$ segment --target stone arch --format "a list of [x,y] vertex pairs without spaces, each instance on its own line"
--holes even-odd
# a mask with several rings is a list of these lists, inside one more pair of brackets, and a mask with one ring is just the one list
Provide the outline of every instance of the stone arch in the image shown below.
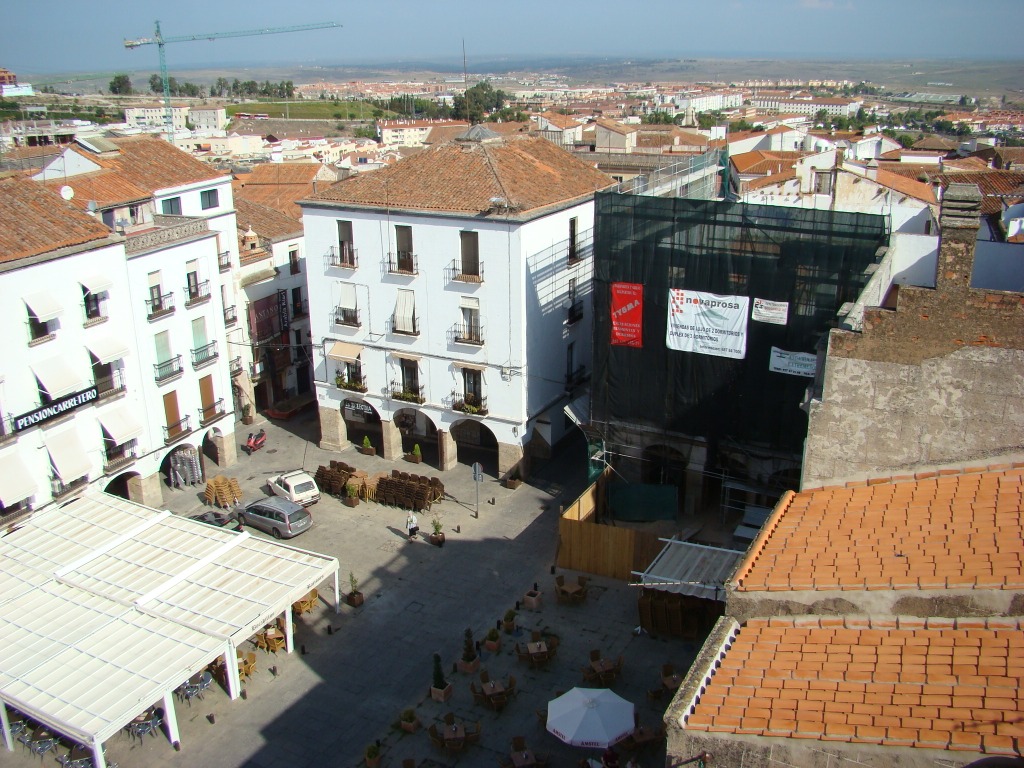
[[356,398],[347,398],[341,401],[340,410],[344,422],[348,440],[355,446],[360,447],[364,445],[364,438],[369,438],[370,445],[375,448],[378,454],[383,454],[382,420],[379,411],[371,404],[364,400]]
[[486,424],[476,419],[461,419],[451,424],[450,433],[456,444],[458,462],[470,465],[478,461],[482,466],[484,473],[495,477],[499,476],[498,457],[498,444],[496,436]]
[[142,477],[137,471],[127,471],[110,478],[103,490],[107,493],[133,502],[144,503],[142,496],[142,490],[140,486]]
[[413,453],[415,445],[419,445],[423,463],[438,467],[437,426],[427,413],[419,409],[408,407],[403,407],[394,411],[393,418],[394,423],[401,435],[403,454],[409,455]]
[[175,445],[166,453],[160,465],[160,473],[165,486],[171,488],[182,488],[199,486],[205,482],[205,464],[202,452],[193,444],[186,442]]

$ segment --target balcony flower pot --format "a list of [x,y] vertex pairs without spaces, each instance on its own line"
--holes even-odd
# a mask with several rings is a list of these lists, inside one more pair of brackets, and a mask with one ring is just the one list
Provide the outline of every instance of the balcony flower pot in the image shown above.
[[368,436],[364,436],[363,440],[362,445],[359,449],[362,454],[369,456],[375,456],[376,450],[374,446],[372,445]]
[[350,591],[346,596],[346,603],[352,607],[358,607],[362,605],[364,601],[364,596],[358,589],[358,581],[354,575],[354,573],[350,571],[349,577],[350,587]]
[[542,604],[542,592],[535,590],[530,590],[524,595],[523,604],[525,608],[531,611],[540,611]]
[[367,747],[364,753],[364,758],[367,768],[375,768],[381,764],[382,757],[380,748],[377,744],[372,744]]
[[492,627],[488,632],[484,640],[484,646],[487,651],[494,654],[500,653],[501,647],[501,643],[500,634],[496,628]]
[[402,730],[408,733],[416,733],[420,727],[420,723],[413,709],[405,709],[401,714],[399,721],[399,725]]
[[412,452],[404,455],[405,460],[411,463],[419,464],[422,460],[421,450],[418,443],[414,445]]

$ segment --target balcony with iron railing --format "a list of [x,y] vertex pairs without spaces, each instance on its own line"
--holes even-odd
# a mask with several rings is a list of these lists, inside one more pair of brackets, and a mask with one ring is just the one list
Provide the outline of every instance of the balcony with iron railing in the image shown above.
[[236,324],[238,319],[236,306],[232,305],[224,308],[223,313],[225,326],[231,326]]
[[0,445],[16,438],[17,434],[14,428],[13,416],[3,416],[0,420]]
[[52,498],[56,500],[75,492],[88,486],[88,476],[84,476],[73,480],[66,484],[56,475],[52,475],[50,479],[51,491]]
[[190,425],[190,416],[187,415],[178,421],[163,427],[164,443],[168,444],[182,438],[191,433],[192,429]]
[[479,345],[484,344],[484,337],[482,325],[478,323],[473,323],[469,324],[463,323],[459,323],[454,325],[452,330],[453,338],[456,343]]
[[96,376],[94,382],[97,389],[98,397],[101,400],[123,394],[126,390],[126,380],[124,369],[112,369],[109,375]]
[[388,254],[387,268],[389,273],[403,275],[418,275],[418,256],[410,251],[396,251]]
[[206,366],[212,363],[218,358],[217,341],[215,340],[205,345],[191,350],[192,365],[195,370]]
[[137,439],[132,439],[125,443],[115,446],[108,446],[104,451],[104,463],[103,468],[104,474],[110,474],[134,462],[137,458]]
[[424,391],[424,386],[413,385],[407,386],[400,382],[396,381],[392,381],[390,385],[390,391],[392,399],[415,404],[422,404],[426,402]]
[[325,254],[325,268],[357,269],[358,265],[358,256],[357,249],[353,247],[351,243],[343,242],[338,246],[331,246]]
[[229,271],[231,268],[231,256],[230,251],[225,251],[218,254],[218,268],[221,273]]
[[175,310],[173,292],[169,292],[158,297],[145,300],[147,311],[147,320],[151,321],[173,314]]
[[208,280],[193,284],[187,285],[184,290],[186,298],[185,305],[187,309],[204,303],[210,300],[211,296],[210,289],[210,281]]
[[353,308],[340,307],[336,307],[331,314],[330,322],[334,325],[353,327],[357,328],[361,326],[361,319],[360,310]]
[[455,259],[451,263],[445,270],[445,277],[447,282],[456,281],[470,283],[482,283],[484,279],[483,263],[481,262],[474,267],[464,264],[461,259]]
[[415,316],[401,320],[396,319],[396,315],[392,315],[389,322],[389,331],[394,334],[416,336],[420,335],[418,317]]
[[177,355],[169,359],[160,363],[154,364],[155,383],[162,384],[183,374],[182,355]]
[[242,361],[241,356],[237,356],[229,361],[229,368],[230,376],[234,377],[243,373],[244,371],[244,367]]
[[486,416],[488,413],[487,400],[486,396],[481,396],[469,393],[452,392],[452,410],[461,412],[472,415]]
[[580,385],[587,381],[588,376],[586,367],[584,365],[580,365],[566,374],[566,387],[570,389]]
[[583,318],[583,302],[581,299],[577,299],[570,304],[567,311],[567,324],[571,325],[577,322]]
[[335,374],[335,384],[337,388],[358,393],[366,393],[368,388],[366,376],[361,374],[357,374],[353,376],[347,376],[341,372]]
[[226,415],[223,398],[222,398],[209,405],[199,409],[199,418],[200,426],[204,427],[209,424]]

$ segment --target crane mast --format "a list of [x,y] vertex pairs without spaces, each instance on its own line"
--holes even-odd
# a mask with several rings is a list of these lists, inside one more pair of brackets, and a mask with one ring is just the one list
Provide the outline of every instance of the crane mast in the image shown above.
[[270,27],[250,30],[222,32],[164,37],[161,31],[159,19],[155,23],[155,32],[153,37],[124,40],[124,46],[130,50],[145,45],[156,45],[158,49],[164,104],[164,124],[169,138],[173,137],[173,116],[171,102],[169,78],[166,62],[165,45],[169,43],[190,42],[204,40],[306,31],[342,27],[338,22],[325,22],[303,25],[279,27]]

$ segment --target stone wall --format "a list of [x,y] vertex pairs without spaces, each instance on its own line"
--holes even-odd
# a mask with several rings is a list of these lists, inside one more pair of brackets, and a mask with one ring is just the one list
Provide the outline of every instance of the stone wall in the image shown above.
[[944,199],[936,288],[900,287],[895,309],[872,308],[865,312],[862,332],[833,330],[829,338],[822,398],[811,402],[801,487],[815,487],[944,464],[1006,457],[1024,450],[1024,294],[970,288],[981,196],[973,185],[951,185]]

